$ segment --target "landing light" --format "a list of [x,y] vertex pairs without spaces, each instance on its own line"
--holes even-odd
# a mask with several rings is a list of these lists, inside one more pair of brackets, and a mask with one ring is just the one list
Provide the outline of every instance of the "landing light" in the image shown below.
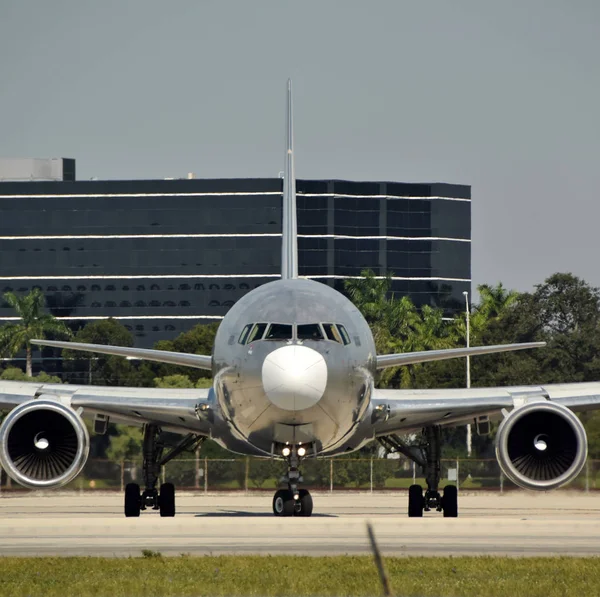
[[306,449],[303,447],[299,447],[297,451],[299,457],[301,457],[305,456],[306,453]]
[[285,457],[289,456],[291,452],[290,448],[286,446],[286,447],[283,448],[282,453],[284,457]]

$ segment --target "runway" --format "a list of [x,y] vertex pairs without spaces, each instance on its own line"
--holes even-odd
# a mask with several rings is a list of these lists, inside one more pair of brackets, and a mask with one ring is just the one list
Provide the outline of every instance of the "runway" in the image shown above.
[[158,551],[165,555],[267,554],[328,555],[369,553],[365,522],[372,522],[382,553],[389,556],[506,555],[513,556],[600,555],[600,495],[562,492],[539,494],[520,492],[504,494],[462,494],[459,498],[459,519],[444,519],[439,512],[426,513],[422,519],[408,519],[406,515],[406,494],[350,493],[314,494],[315,514],[310,518],[276,518],[271,511],[271,494],[228,494],[178,493],[176,518],[162,518],[154,511],[143,512],[139,519],[124,519],[121,494],[97,492],[83,494],[48,493],[4,494],[0,497],[0,555],[140,556],[143,549]]

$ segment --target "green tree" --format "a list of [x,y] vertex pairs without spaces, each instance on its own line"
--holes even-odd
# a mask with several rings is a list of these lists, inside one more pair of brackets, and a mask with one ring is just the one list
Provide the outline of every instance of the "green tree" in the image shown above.
[[172,375],[163,377],[158,377],[154,379],[155,386],[158,388],[193,388],[194,384],[191,381],[188,376],[179,374]]
[[14,310],[20,319],[18,323],[5,325],[0,328],[0,353],[12,358],[24,348],[26,352],[26,377],[32,377],[32,339],[42,339],[50,335],[71,337],[71,332],[65,324],[44,311],[45,303],[45,297],[40,289],[35,289],[22,298],[11,292],[4,293],[3,298]]
[[37,376],[29,377],[18,367],[9,367],[0,374],[0,380],[17,381],[22,381],[46,383],[55,383],[59,384],[63,382],[59,377],[50,375],[42,370]]
[[[74,350],[63,350],[63,357],[70,365],[71,370],[78,373],[79,377],[97,385],[130,386],[146,386],[153,385],[150,368],[136,367],[136,363],[119,356],[87,353]],[[74,341],[76,342],[130,347],[134,345],[133,336],[124,326],[114,319],[110,318],[89,323],[75,334]]]
[[[188,331],[181,334],[173,340],[159,341],[154,345],[154,349],[194,354],[208,355],[212,354],[215,336],[220,323],[198,324]],[[181,366],[165,364],[153,365],[155,376],[162,378],[173,375],[182,375],[186,376],[195,384],[200,379],[210,377],[210,372]]]
[[110,437],[110,443],[106,451],[106,455],[108,459],[118,462],[125,460],[135,460],[141,455],[142,435],[141,428],[122,425],[115,425],[117,434]]

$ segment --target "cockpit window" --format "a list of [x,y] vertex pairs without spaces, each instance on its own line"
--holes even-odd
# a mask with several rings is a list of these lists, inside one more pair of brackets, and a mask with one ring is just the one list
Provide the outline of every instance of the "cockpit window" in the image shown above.
[[248,337],[249,333],[252,328],[254,324],[247,324],[242,331],[238,340],[238,343],[243,345],[244,344],[245,344]]
[[274,323],[269,326],[264,340],[291,340],[292,336],[292,326],[288,324],[280,324]]
[[298,340],[323,340],[324,338],[323,333],[319,324],[303,324],[297,326],[297,336]]
[[343,340],[343,344],[346,345],[350,344],[350,338],[344,326],[338,323],[337,327],[341,335]]
[[248,343],[258,340],[262,339],[265,330],[268,325],[265,323],[258,323],[254,325],[248,337],[247,342]]
[[329,323],[322,324],[326,334],[328,340],[334,341],[343,344],[342,338],[335,324]]

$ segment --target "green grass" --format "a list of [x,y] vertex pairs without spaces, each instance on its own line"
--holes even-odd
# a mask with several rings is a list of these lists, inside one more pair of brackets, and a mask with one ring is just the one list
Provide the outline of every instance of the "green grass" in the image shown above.
[[[66,595],[95,596],[134,596],[273,595],[381,595],[381,589],[372,558],[365,556],[348,556],[320,558],[283,556],[162,557],[158,552],[148,551],[142,557],[122,559],[100,558],[1,558],[0,563],[0,595],[49,597]],[[521,559],[481,557],[431,558],[389,558],[385,559],[394,595],[419,596],[546,597],[596,594],[600,585],[600,558],[525,558]]]

